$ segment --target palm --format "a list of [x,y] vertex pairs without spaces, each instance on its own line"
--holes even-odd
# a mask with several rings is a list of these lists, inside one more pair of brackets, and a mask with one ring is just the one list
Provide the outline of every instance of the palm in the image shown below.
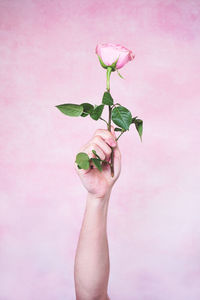
[[81,180],[83,184],[90,193],[101,196],[105,195],[108,190],[112,188],[112,186],[116,179],[116,175],[113,177],[111,177],[110,165],[105,165],[104,167],[103,165],[103,170],[100,172],[97,168],[89,169],[88,171],[84,172],[83,176],[80,175]]

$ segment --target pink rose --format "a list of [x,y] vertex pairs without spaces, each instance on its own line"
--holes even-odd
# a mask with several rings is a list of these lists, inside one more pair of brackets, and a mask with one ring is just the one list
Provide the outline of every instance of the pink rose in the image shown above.
[[114,69],[119,69],[123,67],[126,63],[134,59],[135,56],[134,56],[132,51],[118,44],[106,43],[99,43],[96,47],[96,51],[95,51],[98,56],[102,66],[105,68],[112,65],[117,59],[117,62],[116,67],[114,64]]

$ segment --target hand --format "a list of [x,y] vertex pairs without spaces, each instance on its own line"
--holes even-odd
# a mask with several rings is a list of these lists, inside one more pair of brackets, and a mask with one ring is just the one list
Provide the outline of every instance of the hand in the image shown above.
[[109,164],[102,164],[102,171],[99,171],[91,161],[89,170],[79,169],[75,162],[75,169],[79,176],[83,184],[89,193],[94,196],[98,198],[102,198],[111,192],[113,186],[115,182],[118,178],[120,174],[121,170],[121,155],[116,139],[115,131],[113,126],[111,126],[111,132],[107,130],[101,129],[97,129],[94,135],[91,140],[81,148],[79,152],[84,152],[88,154],[89,158],[96,157],[91,150],[95,150],[96,152],[102,160],[106,160],[110,163],[111,151],[112,146],[114,153],[114,177],[111,177],[111,172]]

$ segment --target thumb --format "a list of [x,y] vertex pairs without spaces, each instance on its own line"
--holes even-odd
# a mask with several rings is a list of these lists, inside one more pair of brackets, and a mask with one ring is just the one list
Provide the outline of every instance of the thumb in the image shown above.
[[[114,176],[117,177],[119,176],[121,169],[121,153],[119,149],[118,142],[117,140],[116,142],[116,146],[113,149],[113,156],[114,172]],[[113,135],[116,141],[116,135],[116,134],[114,130],[114,126],[111,125],[111,132]]]
[[115,178],[116,176],[118,177],[120,173],[121,169],[121,153],[119,149],[118,142],[117,140],[116,143],[117,144],[113,149],[113,156],[114,170]]
[[114,130],[114,126],[111,125],[111,132],[116,139],[116,134]]

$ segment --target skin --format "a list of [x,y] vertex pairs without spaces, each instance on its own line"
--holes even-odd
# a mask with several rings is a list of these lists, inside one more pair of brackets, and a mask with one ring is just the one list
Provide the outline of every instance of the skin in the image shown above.
[[107,234],[107,214],[109,201],[112,189],[121,172],[121,155],[116,138],[113,125],[111,128],[111,132],[103,129],[98,129],[88,143],[83,146],[79,152],[85,152],[91,157],[95,157],[91,150],[94,149],[103,161],[105,159],[110,161],[111,147],[114,149],[114,177],[111,177],[110,166],[108,165],[104,165],[101,173],[92,163],[90,164],[94,167],[87,170],[79,169],[78,168],[75,162],[74,167],[82,183],[88,192],[87,194],[86,205],[75,256],[74,273],[76,300],[108,300],[109,298],[107,292],[110,268],[109,253]]

